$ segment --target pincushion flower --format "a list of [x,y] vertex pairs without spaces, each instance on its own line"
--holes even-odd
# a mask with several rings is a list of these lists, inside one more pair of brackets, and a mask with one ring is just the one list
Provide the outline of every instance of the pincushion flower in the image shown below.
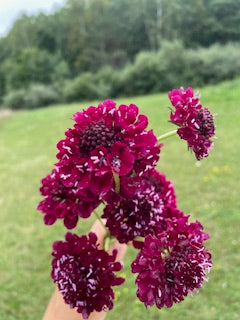
[[203,108],[200,102],[199,97],[195,95],[192,88],[185,89],[182,87],[179,89],[175,89],[168,93],[171,104],[175,107],[175,111],[170,113],[170,118],[172,122],[180,127],[177,132],[180,137],[188,142],[188,147],[193,150],[198,161],[204,157],[207,157],[210,151],[213,147],[213,142],[210,138],[214,136],[215,132],[214,117],[207,108]]
[[159,158],[160,146],[157,142],[157,139],[151,130],[147,131],[148,120],[146,116],[138,114],[138,107],[132,104],[128,106],[120,105],[117,109],[115,101],[107,100],[96,107],[91,106],[86,110],[76,113],[73,117],[76,125],[65,133],[66,137],[57,144],[59,151],[57,155],[59,161],[56,165],[58,166],[64,184],[68,186],[74,186],[76,182],[83,188],[89,187],[91,191],[100,195],[104,194],[112,188],[114,183],[113,173],[122,176],[126,175],[133,171],[139,174],[154,167]]
[[165,228],[167,217],[170,217],[170,209],[173,216],[175,212],[169,208],[176,208],[176,199],[173,186],[171,182],[166,180],[165,176],[154,170],[152,170],[139,177],[140,176],[130,177],[123,177],[120,181],[120,191],[117,195],[115,192],[108,193],[104,199],[107,204],[104,210],[103,218],[107,219],[106,224],[110,231],[111,235],[116,237],[120,243],[125,243],[139,236],[143,237],[150,233],[153,234],[160,232]]
[[161,199],[163,202],[165,206],[169,206],[176,207],[176,198],[174,186],[172,182],[166,179],[166,176],[162,173],[155,169],[145,172],[142,177],[145,180],[153,186],[155,191]]
[[44,220],[45,224],[50,225],[54,223],[58,219],[63,219],[66,228],[71,229],[75,227],[78,221],[79,217],[85,218],[89,217],[91,213],[100,203],[99,198],[91,192],[89,188],[82,189],[78,189],[77,186],[73,187],[66,187],[63,183],[60,177],[58,170],[55,168],[50,175],[42,179],[42,185],[40,191],[44,198],[39,204],[37,208],[44,214]]
[[84,235],[80,237],[74,234],[66,233],[66,242],[58,241],[53,244],[53,251],[52,270],[51,274],[54,281],[57,285],[65,301],[72,308],[76,308],[79,313],[82,313],[83,318],[87,319],[90,313],[94,311],[111,310],[113,306],[114,293],[112,287],[123,283],[124,279],[116,276],[114,272],[120,271],[122,267],[120,262],[115,262],[117,251],[115,250],[111,256],[104,250],[99,249],[97,243],[97,237],[95,233],[91,233],[87,236]]
[[211,256],[204,246],[203,241],[207,240],[209,236],[202,231],[202,227],[199,222],[193,223],[188,223],[188,216],[167,221],[167,229],[155,237],[151,235],[146,236],[143,247],[135,260],[132,264],[132,273],[138,273],[136,280],[138,286],[137,293],[138,298],[147,306],[151,306],[155,304],[159,308],[165,306],[170,307],[175,303],[182,301],[186,295],[193,292],[202,287],[202,283],[207,280],[206,276],[212,266]]

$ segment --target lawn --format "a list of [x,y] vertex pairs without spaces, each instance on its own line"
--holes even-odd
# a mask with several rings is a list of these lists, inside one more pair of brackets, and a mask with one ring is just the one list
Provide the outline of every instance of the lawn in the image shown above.
[[[159,168],[175,184],[179,208],[192,215],[193,219],[199,219],[212,238],[206,243],[212,252],[214,265],[209,280],[199,294],[191,297],[169,309],[146,308],[136,299],[134,277],[129,270],[130,263],[137,253],[130,247],[125,263],[126,284],[118,288],[115,308],[108,314],[107,319],[122,320],[138,319],[185,320],[189,319],[200,320],[239,320],[240,314],[240,256],[239,252],[240,236],[239,157],[240,159],[239,134],[240,112],[239,108],[240,94],[240,79],[232,81],[201,89],[202,103],[217,115],[216,120],[217,129],[214,149],[207,158],[197,164],[193,154],[187,151],[186,143],[177,137],[167,139],[161,153]],[[38,191],[41,178],[50,172],[55,161],[56,144],[64,135],[66,128],[72,126],[71,115],[87,104],[80,104],[63,105],[15,113],[0,119],[0,237],[0,320],[34,320],[41,319],[54,287],[50,277],[51,249],[52,241],[63,239],[65,231],[60,220],[50,227],[43,226],[42,215],[35,209],[41,198]],[[149,117],[150,125],[157,135],[175,129],[168,121],[170,103],[165,93],[140,97],[121,99],[118,103],[135,103]],[[80,222],[74,231],[80,234],[88,232],[94,218],[91,218]]]

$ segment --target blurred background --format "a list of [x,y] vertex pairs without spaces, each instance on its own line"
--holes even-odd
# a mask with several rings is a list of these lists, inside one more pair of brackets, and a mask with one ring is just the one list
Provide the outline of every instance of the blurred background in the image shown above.
[[18,109],[25,108],[33,108],[58,102],[69,102],[86,99],[98,99],[166,91],[176,86],[183,85],[201,86],[236,77],[240,72],[240,0],[130,0],[92,0],[12,1],[0,0],[0,7],[0,96],[1,104],[6,108]]
[[[113,98],[119,103],[134,103],[149,117],[149,126],[157,136],[175,128],[169,123],[169,105],[167,91],[180,86],[190,86],[200,91],[202,104],[216,114],[216,131],[215,146],[208,158],[196,163],[194,155],[188,152],[186,144],[177,137],[166,140],[158,167],[175,185],[179,208],[191,214],[192,220],[199,220],[211,236],[206,246],[212,251],[214,266],[210,274],[210,281],[206,283],[200,293],[169,309],[146,308],[137,299],[134,278],[130,271],[130,265],[137,252],[130,247],[125,263],[123,274],[127,283],[117,289],[115,307],[107,316],[107,320],[128,320],[132,319],[169,320],[240,320],[240,256],[239,252],[240,236],[239,158],[240,88],[240,0],[83,0],[35,1],[0,0],[0,299],[0,320],[32,320],[41,319],[54,289],[50,274],[52,241],[63,239],[66,230],[60,220],[50,227],[44,226],[41,214],[35,209],[41,198],[39,192],[40,180],[51,171],[56,160],[56,143],[64,137],[64,131],[74,123],[70,120],[73,113],[107,98]],[[73,232],[80,234],[87,233],[94,219],[81,220]]]

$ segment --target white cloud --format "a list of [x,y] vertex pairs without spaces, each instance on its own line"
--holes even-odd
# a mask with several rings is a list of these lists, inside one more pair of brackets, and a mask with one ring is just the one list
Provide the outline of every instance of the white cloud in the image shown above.
[[64,1],[66,0],[0,0],[0,36],[6,34],[10,28],[16,18],[22,13],[34,14],[39,12],[40,11],[49,12],[54,9],[55,5],[61,5],[66,2]]

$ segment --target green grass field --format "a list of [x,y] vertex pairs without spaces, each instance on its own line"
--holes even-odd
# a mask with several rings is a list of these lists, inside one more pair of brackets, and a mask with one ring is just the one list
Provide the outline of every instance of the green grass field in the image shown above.
[[[202,103],[214,113],[219,114],[216,118],[217,129],[214,150],[197,167],[194,155],[187,151],[186,143],[176,136],[165,141],[165,146],[162,150],[159,168],[175,184],[179,207],[187,213],[192,213],[192,219],[200,220],[211,237],[207,244],[212,253],[214,265],[209,280],[199,294],[191,297],[169,309],[146,308],[136,299],[134,277],[128,269],[136,253],[131,247],[126,258],[124,273],[127,278],[126,284],[118,288],[117,297],[114,309],[107,315],[107,319],[118,320],[147,319],[176,320],[239,320],[240,316],[240,233],[239,160],[240,156],[239,139],[240,109],[240,78],[231,82],[201,89]],[[0,271],[0,320],[34,320],[41,319],[54,287],[50,277],[51,249],[52,241],[63,239],[65,231],[60,220],[51,227],[44,226],[41,215],[35,208],[41,198],[38,191],[41,178],[50,172],[55,161],[56,144],[64,135],[66,128],[72,126],[71,115],[85,105],[78,104],[64,105],[16,113],[0,119]],[[168,121],[170,103],[166,94],[123,99],[116,102],[134,103],[149,117],[150,125],[157,135],[175,129]],[[80,234],[88,232],[94,218],[91,218],[80,222],[74,231]]]

